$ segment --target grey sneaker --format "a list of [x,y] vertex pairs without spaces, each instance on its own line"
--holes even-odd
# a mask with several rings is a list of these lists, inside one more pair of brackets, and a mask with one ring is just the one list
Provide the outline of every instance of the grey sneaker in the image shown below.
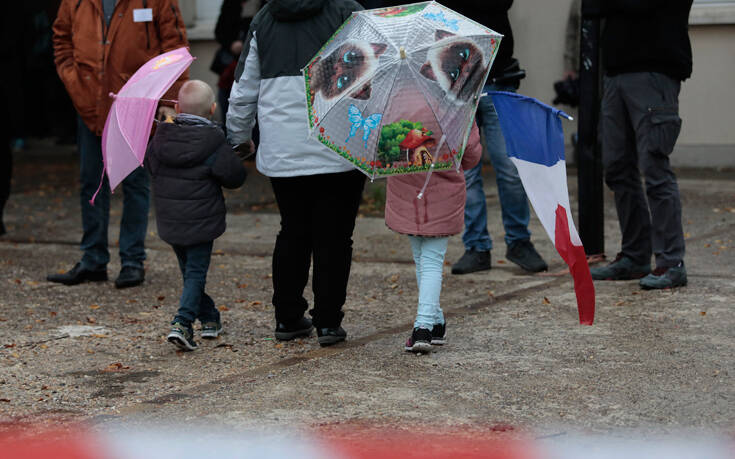
[[530,240],[521,240],[514,242],[507,247],[506,258],[519,266],[523,269],[530,272],[540,272],[545,271],[549,268],[546,263],[541,257],[533,245]]
[[641,279],[639,283],[642,288],[647,290],[654,289],[662,289],[673,288],[687,285],[687,276],[686,269],[682,260],[677,266],[666,268],[657,268],[651,273]]
[[201,332],[201,339],[214,339],[218,337],[222,333],[223,329],[220,319],[216,321],[202,323]]
[[645,276],[651,272],[651,268],[650,263],[638,265],[630,258],[619,252],[613,261],[606,266],[600,267],[595,267],[590,269],[591,275],[594,280],[624,280],[639,279]]
[[491,270],[491,257],[489,251],[477,251],[473,249],[468,249],[463,255],[452,267],[451,274],[465,274],[485,270]]
[[195,350],[198,346],[193,339],[193,332],[191,326],[187,326],[176,321],[172,326],[170,332],[167,337],[167,340],[182,350],[189,351]]

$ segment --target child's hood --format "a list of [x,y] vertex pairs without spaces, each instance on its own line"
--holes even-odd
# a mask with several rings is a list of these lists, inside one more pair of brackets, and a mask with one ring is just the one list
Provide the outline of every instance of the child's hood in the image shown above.
[[193,115],[181,114],[176,117],[173,123],[160,123],[152,142],[150,153],[159,161],[164,164],[175,167],[190,167],[198,165],[214,154],[221,145],[226,142],[222,129],[214,123],[206,119]]

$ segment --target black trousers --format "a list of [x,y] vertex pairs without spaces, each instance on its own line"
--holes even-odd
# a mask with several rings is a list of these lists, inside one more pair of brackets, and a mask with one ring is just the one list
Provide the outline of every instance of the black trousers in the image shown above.
[[273,257],[273,301],[277,322],[288,324],[301,318],[308,308],[308,304],[303,295],[308,279],[312,256],[314,263],[312,285],[314,296],[314,306],[310,313],[317,328],[334,328],[340,325],[343,317],[342,307],[346,299],[346,289],[350,272],[352,252],[352,236],[365,178],[363,174],[356,170],[342,173],[313,175],[309,176],[270,178],[281,216],[281,229],[277,236]]
[[[675,266],[684,259],[685,243],[683,235],[681,201],[676,177],[670,165],[669,156],[673,150],[680,131],[682,121],[678,113],[678,99],[681,83],[663,74],[648,72],[622,74],[604,79],[604,94],[601,107],[602,155],[606,183],[614,193],[616,206],[622,237],[621,252],[639,264],[649,264],[653,252],[658,268]],[[645,192],[641,182],[641,174],[644,178]]]

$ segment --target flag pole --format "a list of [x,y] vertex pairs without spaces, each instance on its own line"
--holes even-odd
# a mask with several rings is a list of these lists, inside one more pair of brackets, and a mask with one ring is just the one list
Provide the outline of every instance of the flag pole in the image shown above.
[[[600,16],[588,16],[583,14],[581,20],[580,67],[580,103],[579,107],[578,168],[579,234],[588,256],[604,254],[604,224],[603,175],[601,153],[598,140],[598,125],[600,105],[601,72],[600,65],[600,49],[599,45],[601,26]],[[595,10],[599,11],[601,0],[582,0],[584,11]]]

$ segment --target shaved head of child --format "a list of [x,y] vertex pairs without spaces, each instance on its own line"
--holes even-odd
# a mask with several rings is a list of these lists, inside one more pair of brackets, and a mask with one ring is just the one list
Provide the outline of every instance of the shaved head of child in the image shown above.
[[200,80],[190,80],[183,84],[178,94],[178,102],[176,106],[177,113],[183,113],[190,114],[206,118],[210,118],[214,113],[216,108],[215,97],[213,90],[208,84]]

